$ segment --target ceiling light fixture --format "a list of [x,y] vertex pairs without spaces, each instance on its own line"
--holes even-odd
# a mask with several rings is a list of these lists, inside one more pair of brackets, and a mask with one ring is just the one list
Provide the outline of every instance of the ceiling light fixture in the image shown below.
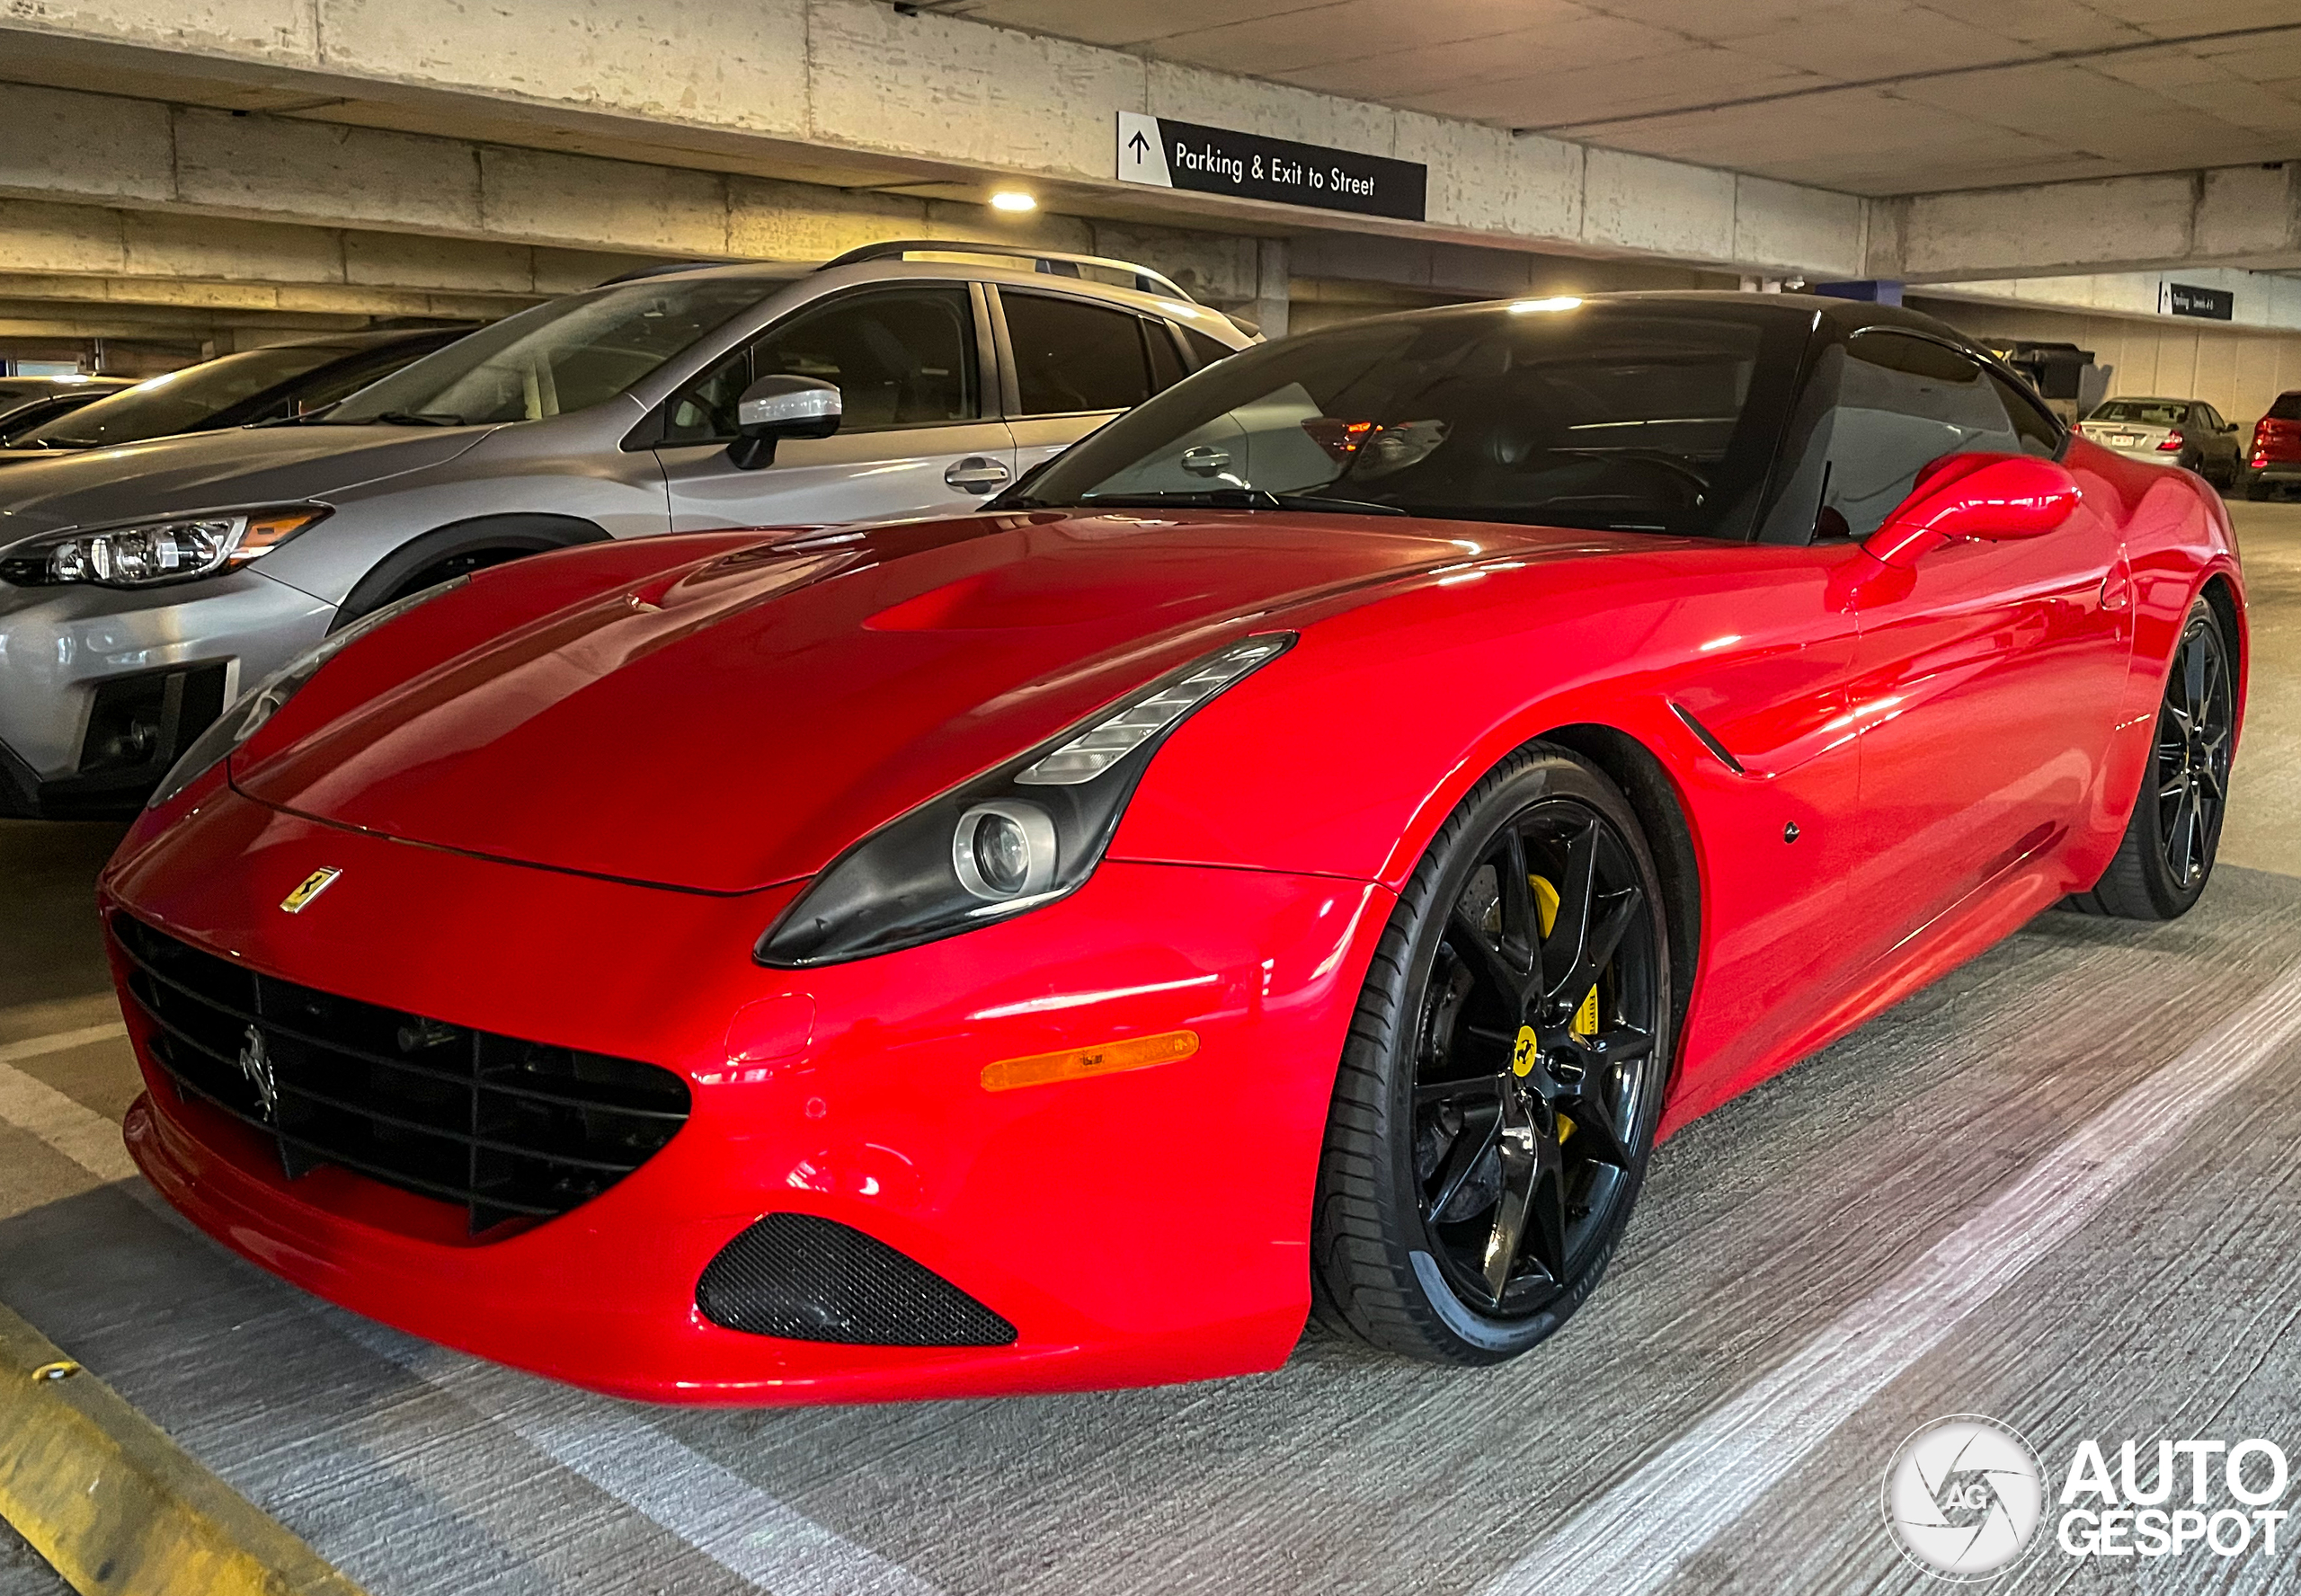
[[1031,193],[1017,191],[1001,191],[992,194],[990,204],[998,210],[1019,213],[1035,210],[1038,205],[1035,199]]

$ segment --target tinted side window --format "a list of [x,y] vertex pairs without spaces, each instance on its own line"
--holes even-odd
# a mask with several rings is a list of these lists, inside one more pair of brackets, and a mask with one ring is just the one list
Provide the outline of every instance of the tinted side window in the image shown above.
[[975,420],[979,414],[973,313],[965,288],[954,286],[873,292],[848,297],[801,311],[763,334],[751,346],[751,380],[784,374],[818,378],[840,387],[843,404],[842,433]]
[[1167,323],[1146,321],[1142,325],[1150,357],[1152,382],[1155,390],[1161,391],[1180,380],[1185,374],[1182,359],[1175,342],[1175,330]]
[[1179,329],[1197,368],[1203,368],[1238,351],[1204,333],[1193,329],[1186,327]]
[[1051,296],[1002,290],[1001,298],[1014,354],[1021,409],[1025,414],[1053,414],[1130,408],[1146,400],[1153,390],[1142,318],[1129,312]]
[[736,437],[737,404],[742,391],[751,384],[751,353],[747,345],[724,357],[676,395],[666,407],[664,427],[659,448],[729,442]]
[[2003,402],[2021,452],[2040,457],[2053,457],[2057,454],[2065,439],[2061,428],[2034,398],[1994,372],[1989,374]]
[[[1867,537],[1907,495],[1919,471],[1935,460],[1959,452],[2041,452],[2017,431],[2008,404],[2028,410],[2027,402],[2003,392],[1998,381],[1979,364],[1941,345],[1902,333],[1874,330],[1856,334],[1848,343],[1832,424],[1826,483],[1817,536]],[[2029,417],[2031,427],[2044,430],[2043,417]]]

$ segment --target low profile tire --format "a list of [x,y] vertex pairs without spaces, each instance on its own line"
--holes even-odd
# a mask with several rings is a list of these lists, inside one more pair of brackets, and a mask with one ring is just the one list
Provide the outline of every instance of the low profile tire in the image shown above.
[[2071,899],[2071,906],[2083,912],[2144,920],[2167,920],[2181,916],[2195,903],[2210,878],[2225,811],[2234,718],[2234,679],[2228,646],[2211,605],[2199,598],[2186,618],[2161,703],[2150,760],[2117,856],[2093,891]]
[[1378,1347],[1419,1361],[1483,1365],[1517,1355],[1554,1332],[1590,1295],[1612,1255],[1648,1168],[1673,1051],[1667,940],[1659,879],[1632,810],[1610,781],[1574,754],[1536,742],[1515,754],[1478,785],[1444,824],[1405,889],[1376,952],[1341,1060],[1321,1161],[1312,1231],[1314,1284],[1321,1312]]

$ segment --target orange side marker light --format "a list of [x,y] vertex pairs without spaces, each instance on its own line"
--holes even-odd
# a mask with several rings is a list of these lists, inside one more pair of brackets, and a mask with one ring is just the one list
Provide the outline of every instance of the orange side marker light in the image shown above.
[[1197,1052],[1199,1043],[1196,1033],[1186,1030],[1119,1041],[1097,1046],[997,1061],[983,1068],[981,1083],[986,1091],[996,1092],[1142,1068],[1179,1061]]

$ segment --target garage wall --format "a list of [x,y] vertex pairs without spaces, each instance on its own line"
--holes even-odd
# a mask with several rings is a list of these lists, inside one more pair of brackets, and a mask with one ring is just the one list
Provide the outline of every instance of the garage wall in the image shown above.
[[2097,361],[2114,367],[2109,394],[2199,398],[2212,404],[2247,432],[2279,393],[2301,387],[2301,334],[2218,328],[2201,324],[2061,313],[1951,301],[1911,295],[1907,303],[1977,335],[2067,341],[2093,351]]

